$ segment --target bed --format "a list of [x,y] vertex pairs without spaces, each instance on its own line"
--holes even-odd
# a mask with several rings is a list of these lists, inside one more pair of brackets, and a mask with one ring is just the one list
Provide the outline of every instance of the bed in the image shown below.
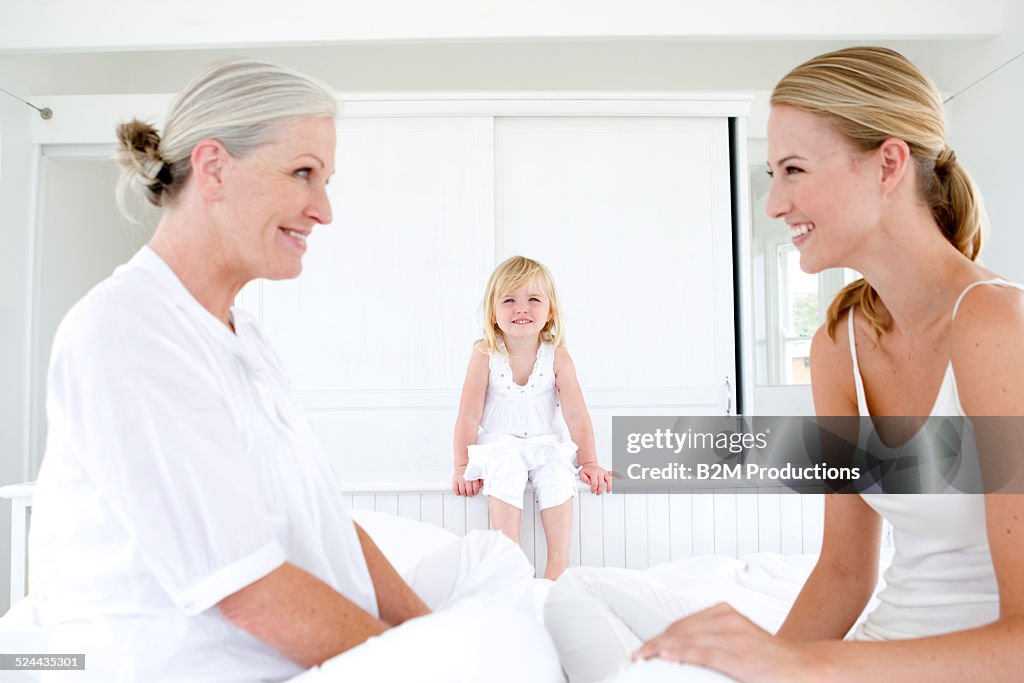
[[[643,575],[669,584],[686,596],[687,605],[697,610],[725,599],[766,629],[773,631],[778,628],[814,563],[815,555],[783,555],[775,553],[758,553],[737,558],[712,555],[692,557],[641,570]],[[400,572],[409,572],[421,558],[456,540],[456,535],[435,525],[381,512],[354,509],[353,516],[367,531]],[[423,671],[414,653],[406,650],[407,657],[387,657],[388,642],[367,644],[335,659],[343,659],[347,678],[365,670],[366,678],[381,678],[380,661],[393,663],[386,680],[433,681],[466,680],[454,665],[451,671]],[[47,652],[46,633],[35,626],[34,607],[30,596],[16,604],[0,621],[0,653]],[[429,649],[440,638],[445,642],[459,637],[452,629],[460,628],[454,621],[440,621],[427,630],[408,624],[403,642]],[[552,582],[534,578],[531,588],[535,619],[540,624],[542,605]],[[30,672],[4,672],[4,683],[26,683],[39,680],[39,674]],[[296,683],[316,683],[329,679],[313,670],[292,680]],[[550,681],[564,680],[555,659],[546,665]],[[509,648],[509,662],[513,662],[520,648]],[[531,652],[546,649],[535,644]],[[480,604],[463,609],[481,609]]]

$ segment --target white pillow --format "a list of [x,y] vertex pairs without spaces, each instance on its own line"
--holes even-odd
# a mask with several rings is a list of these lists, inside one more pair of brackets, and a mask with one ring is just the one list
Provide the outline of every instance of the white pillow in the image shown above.
[[441,527],[388,513],[353,508],[350,512],[355,522],[361,526],[373,540],[400,574],[412,569],[418,561],[454,541],[458,538],[455,534]]

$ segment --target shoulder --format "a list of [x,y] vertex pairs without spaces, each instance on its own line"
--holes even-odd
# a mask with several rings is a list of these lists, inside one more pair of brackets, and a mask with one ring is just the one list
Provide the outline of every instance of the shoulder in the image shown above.
[[482,340],[474,343],[468,361],[468,369],[470,373],[487,373],[489,369],[491,360],[491,354],[488,350],[485,343]]
[[142,365],[148,373],[156,362],[177,367],[194,364],[206,351],[209,341],[202,338],[202,329],[183,313],[175,295],[153,274],[141,268],[124,267],[96,286],[69,310],[59,326],[51,354],[54,363],[67,359],[80,369],[85,363],[107,371],[136,372]]
[[840,316],[834,329],[834,339],[828,335],[827,324],[819,327],[812,340],[810,361],[813,392],[816,412],[820,415],[832,415],[857,413],[857,398],[852,353],[848,333],[849,317],[853,313],[849,310]]
[[952,333],[954,342],[983,333],[996,331],[1009,325],[1024,325],[1024,290],[1016,286],[999,285],[993,283],[974,286],[964,294],[955,313],[952,324]]
[[951,324],[950,339],[950,355],[962,404],[969,415],[1024,415],[1024,355],[1019,343],[1024,336],[1024,292],[1015,287],[986,285],[973,287],[963,298]]
[[574,365],[568,350],[562,346],[556,346],[553,351],[553,360],[556,373],[559,369],[574,370]]
[[171,307],[170,302],[160,296],[160,291],[146,275],[136,270],[118,272],[95,286],[67,312],[61,324],[59,334],[66,339],[115,343],[126,336],[142,336],[167,319],[166,313]]

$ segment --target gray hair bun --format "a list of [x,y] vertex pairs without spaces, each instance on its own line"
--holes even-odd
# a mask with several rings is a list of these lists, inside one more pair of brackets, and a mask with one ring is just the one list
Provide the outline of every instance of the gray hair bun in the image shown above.
[[138,120],[134,120],[119,125],[116,130],[118,143],[116,153],[116,158],[122,170],[121,182],[126,183],[142,191],[149,202],[158,207],[162,205],[162,197],[166,188],[173,183],[173,177],[169,165],[165,163],[160,150],[160,135],[152,125]]

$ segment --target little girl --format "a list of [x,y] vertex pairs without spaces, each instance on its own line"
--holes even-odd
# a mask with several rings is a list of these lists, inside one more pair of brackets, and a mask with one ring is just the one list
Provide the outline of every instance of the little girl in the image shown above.
[[575,496],[577,473],[596,495],[612,489],[611,473],[598,464],[592,425],[571,359],[564,345],[564,332],[554,283],[548,270],[536,261],[516,255],[498,266],[488,281],[484,299],[484,338],[475,343],[465,379],[455,431],[453,490],[457,495],[474,496],[481,490],[487,495],[491,524],[518,544],[524,489],[528,478],[536,489],[548,551],[544,578],[555,579],[567,568],[572,526],[572,501]]

